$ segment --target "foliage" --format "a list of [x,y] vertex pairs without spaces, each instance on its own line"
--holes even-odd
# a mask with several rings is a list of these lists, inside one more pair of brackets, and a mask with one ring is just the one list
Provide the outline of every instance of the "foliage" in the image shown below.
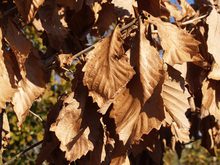
[[[13,146],[18,151],[23,149],[11,144],[25,144],[30,145],[34,141],[44,140],[36,160],[36,164],[41,164],[46,161],[52,164],[140,164],[140,161],[152,164],[170,163],[166,160],[173,155],[178,163],[187,164],[197,163],[202,164],[216,162],[219,160],[207,160],[208,152],[201,150],[198,143],[190,144],[192,139],[201,139],[201,144],[211,155],[218,155],[218,149],[220,145],[219,105],[220,99],[219,82],[220,78],[219,71],[219,51],[220,25],[220,2],[215,0],[196,1],[193,7],[185,0],[180,0],[175,4],[169,1],[149,0],[131,0],[127,1],[119,0],[76,0],[68,1],[36,0],[12,1],[2,0],[0,4],[0,66],[1,70],[0,81],[1,95],[0,99],[1,129],[1,151]],[[6,158],[13,158],[15,153],[4,152]],[[42,118],[32,119],[37,114],[42,115],[45,122],[38,122]],[[38,148],[29,153],[31,157],[38,152]],[[8,123],[15,123],[16,117],[18,128]],[[184,145],[181,160],[176,157],[181,154]],[[200,157],[195,157],[201,151]],[[21,159],[17,164],[23,163]],[[188,151],[193,154],[187,155]],[[10,131],[12,135],[10,141]],[[30,160],[30,165],[34,162]]]

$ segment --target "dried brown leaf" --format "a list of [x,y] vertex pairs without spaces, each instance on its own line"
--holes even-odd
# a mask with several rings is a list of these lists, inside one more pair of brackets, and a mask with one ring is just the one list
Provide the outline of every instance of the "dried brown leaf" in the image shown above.
[[26,60],[27,59],[32,47],[31,42],[28,40],[26,38],[19,28],[16,26],[12,20],[8,20],[7,27],[5,31],[5,37],[9,43],[9,44],[15,55],[21,72],[25,70],[24,65],[24,64]]
[[83,83],[88,87],[89,91],[89,95],[92,96],[94,101],[98,103],[99,107],[102,107],[103,104],[110,99],[113,99],[116,94],[127,84],[134,74],[133,68],[130,65],[122,47],[123,41],[121,38],[120,30],[117,26],[112,35],[102,40],[96,44],[94,49],[88,53],[87,57],[87,61],[83,69],[84,74]]
[[185,0],[179,0],[180,2],[181,7],[182,9],[182,13],[183,17],[192,17],[197,13],[195,11],[189,3]]
[[220,65],[220,58],[219,54],[220,46],[220,41],[217,39],[220,38],[220,15],[216,10],[214,7],[211,12],[208,17],[207,16],[206,22],[208,25],[208,32],[207,37],[208,35],[207,41],[208,51],[214,58],[215,62],[219,65]]
[[99,137],[97,141],[94,145],[94,150],[89,152],[84,159],[79,160],[79,164],[93,165],[94,164],[109,164],[106,162],[110,162],[111,156],[112,153],[114,148],[115,142],[115,140],[109,136],[112,136],[107,129],[107,125],[102,121],[103,119],[102,117],[101,120],[101,129],[97,130],[95,130],[96,132],[99,131]]
[[195,62],[202,61],[204,60],[202,56],[200,55],[199,50],[199,46],[200,42],[194,39],[193,36],[184,30],[179,28],[174,25],[170,23],[161,21],[159,18],[151,17],[149,18],[149,22],[152,23],[156,25],[158,29],[158,33],[161,39],[161,44],[165,52],[163,58],[165,62],[172,66],[172,65],[177,64],[181,64],[185,62]]
[[49,41],[51,47],[58,50],[63,46],[64,42],[64,41],[67,36],[68,31],[66,27],[66,23],[63,23],[64,19],[63,20],[64,15],[62,9],[63,8],[58,8],[55,3],[51,0],[47,0],[44,5],[39,11],[39,17],[41,21],[41,23],[43,27],[47,33]]
[[133,5],[134,1],[132,0],[125,0],[127,1],[121,0],[112,0],[111,4],[112,2],[116,8],[117,9],[115,9],[118,16],[119,17],[128,16],[132,15],[134,18],[135,14],[134,12]]
[[154,92],[144,105],[140,113],[133,129],[132,135],[131,135],[130,139],[132,142],[133,143],[139,143],[140,139],[145,140],[141,137],[145,134],[149,134],[150,131],[154,129],[160,130],[159,129],[161,125],[161,124],[165,117],[164,112],[164,108],[163,101],[161,95],[161,86],[163,81],[161,81],[157,86],[154,91]]
[[59,148],[60,143],[56,136],[55,136],[54,132],[51,132],[50,129],[51,124],[55,122],[63,105],[64,100],[68,97],[67,95],[63,95],[61,96],[60,96],[56,104],[49,112],[47,116],[47,120],[45,126],[45,130],[43,143],[39,154],[36,161],[36,165],[40,165],[46,160],[50,163],[55,163],[55,162],[59,164],[64,164],[63,161],[63,160],[65,156],[64,152],[62,152]]
[[101,6],[102,8],[98,13],[99,16],[95,24],[95,27],[96,25],[99,32],[101,35],[104,34],[105,31],[109,30],[111,24],[116,23],[117,19],[117,15],[116,14],[114,5],[109,3],[103,3]]
[[42,69],[42,64],[40,58],[39,60],[39,55],[36,51],[32,51],[34,52],[31,52],[26,60],[24,65],[26,72],[25,76],[22,75],[22,78],[18,83],[17,91],[14,94],[12,99],[12,103],[14,107],[14,110],[18,118],[18,125],[21,126],[21,125],[25,119],[33,102],[43,94],[47,80],[47,74],[43,68]]
[[37,12],[39,7],[44,3],[44,0],[15,0],[15,3],[17,7],[19,12],[24,19],[27,23],[31,22],[32,20],[35,16]]
[[85,33],[87,33],[91,28],[96,20],[97,14],[95,12],[99,11],[98,10],[94,10],[93,5],[92,7],[87,5],[83,5],[82,9],[78,12],[76,12],[73,10],[66,10],[66,18],[69,18],[67,19],[66,19],[68,26],[71,31],[75,35],[80,38],[85,37]]
[[14,75],[13,64],[11,60],[10,59],[10,53],[5,50],[3,53],[2,42],[2,32],[0,28],[0,68],[1,72],[0,77],[0,87],[1,91],[0,100],[0,113],[2,108],[5,108],[5,103],[10,101],[13,95],[16,90],[16,86],[15,81],[13,75]]
[[168,1],[166,2],[165,0],[164,4],[168,11],[169,11],[170,15],[174,17],[177,21],[182,19],[183,17],[181,11],[182,10],[177,9],[179,8],[170,2]]
[[161,0],[137,0],[138,5],[138,9],[141,14],[142,10],[144,10],[156,17],[163,15],[167,15],[168,13],[161,5]]
[[220,86],[219,82],[214,80],[209,80],[207,79],[203,81],[202,90],[203,97],[202,99],[201,114],[202,118],[203,118],[209,115],[213,115],[217,120],[220,120]]
[[118,164],[123,165],[130,165],[131,164],[127,154],[126,155],[120,156],[112,159],[110,165],[120,165]]
[[[61,144],[60,146],[61,150],[66,152],[65,156],[67,160],[72,161],[74,161],[80,158],[84,155],[86,155],[89,151],[94,149],[93,143],[88,139],[88,137],[90,133],[90,129],[88,127],[83,129],[82,124],[82,109],[81,111],[78,101],[73,98],[75,94],[71,93],[64,101],[64,106],[63,106],[55,123],[51,125],[50,131],[54,131],[56,135],[59,140],[60,140]],[[65,130],[70,130],[68,131]]]
[[[147,127],[141,127],[141,132],[136,132],[133,136],[141,137],[143,134],[147,134],[153,128],[159,128],[158,122],[153,122],[161,119],[157,119],[158,115],[158,110],[154,110],[155,113],[148,112],[148,107],[150,110],[150,105],[144,106],[145,102],[150,98],[154,91],[154,89],[158,84],[162,75],[162,62],[156,49],[150,45],[149,41],[145,38],[145,29],[144,24],[140,22],[140,34],[137,35],[136,42],[131,58],[135,59],[133,60],[134,64],[137,69],[136,71],[137,73],[129,83],[127,86],[127,89],[125,89],[118,95],[116,97],[113,102],[113,107],[110,113],[110,117],[115,120],[116,127],[116,131],[119,135],[119,139],[126,143],[128,139],[131,135],[136,122],[144,122],[146,121],[154,125]],[[140,112],[143,112],[143,119],[140,115],[139,119]],[[158,116],[163,116],[163,113]]]
[[171,67],[168,67],[168,72],[165,77],[164,83],[162,89],[162,96],[167,113],[165,114],[170,116],[166,116],[166,119],[172,119],[171,121],[165,120],[171,125],[172,131],[172,132],[178,141],[183,142],[187,142],[191,139],[189,139],[189,134],[190,124],[186,116],[186,112],[190,107],[188,100],[189,96],[190,98],[191,96],[185,86],[185,82],[184,80],[181,76],[180,77],[181,73]]

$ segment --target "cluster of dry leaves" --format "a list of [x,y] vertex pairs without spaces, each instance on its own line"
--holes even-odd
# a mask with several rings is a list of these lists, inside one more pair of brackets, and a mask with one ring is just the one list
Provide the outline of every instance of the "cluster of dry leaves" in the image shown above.
[[[26,117],[33,102],[42,95],[49,78],[51,68],[55,68],[58,73],[68,79],[65,73],[71,65],[77,63],[76,70],[72,84],[72,93],[61,95],[56,106],[52,108],[48,115],[43,146],[37,160],[37,164],[41,164],[45,160],[54,164],[64,164],[75,161],[80,164],[138,164],[142,161],[160,164],[165,147],[170,147],[180,153],[182,144],[189,143],[191,138],[202,139],[202,145],[215,155],[215,150],[220,144],[220,42],[220,0],[197,0],[193,7],[185,0],[180,0],[175,5],[168,0],[55,0],[17,0],[13,1],[2,0],[0,6],[0,66],[1,70],[0,79],[0,106],[3,121],[2,130],[3,144],[7,139],[9,132],[7,117],[5,111],[6,103],[11,103],[18,119],[18,125],[21,126]],[[31,41],[27,39],[22,29],[27,24],[42,32],[41,36],[47,48],[47,52],[43,53],[34,47]],[[99,41],[85,50],[89,35]],[[83,52],[73,55],[82,50]]]

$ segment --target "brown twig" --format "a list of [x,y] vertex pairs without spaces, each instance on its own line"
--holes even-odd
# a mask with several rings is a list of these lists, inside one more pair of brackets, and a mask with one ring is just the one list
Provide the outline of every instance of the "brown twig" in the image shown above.
[[27,152],[36,147],[43,143],[43,140],[40,141],[32,145],[21,152],[16,155],[14,156],[16,157],[14,157],[10,160],[4,163],[3,165],[7,165],[11,164],[17,159],[22,156]]

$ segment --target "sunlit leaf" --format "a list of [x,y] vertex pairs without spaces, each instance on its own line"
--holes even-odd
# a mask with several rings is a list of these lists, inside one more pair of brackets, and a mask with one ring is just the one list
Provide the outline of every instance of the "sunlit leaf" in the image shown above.
[[89,91],[89,95],[92,96],[94,101],[98,103],[99,107],[102,107],[103,104],[110,99],[113,99],[116,94],[127,84],[134,74],[133,68],[130,65],[127,57],[122,46],[123,42],[120,35],[120,30],[117,26],[112,35],[102,40],[96,44],[94,49],[87,54],[87,61],[83,69],[84,74],[83,83],[88,87]]
[[161,38],[161,45],[165,52],[163,57],[164,61],[170,65],[179,64],[181,64],[185,62],[193,62],[202,61],[204,60],[202,56],[200,55],[199,50],[199,46],[200,42],[194,39],[193,36],[184,30],[179,28],[176,26],[168,22],[164,22],[157,18],[150,16],[149,21],[157,26],[158,30],[159,37]]

